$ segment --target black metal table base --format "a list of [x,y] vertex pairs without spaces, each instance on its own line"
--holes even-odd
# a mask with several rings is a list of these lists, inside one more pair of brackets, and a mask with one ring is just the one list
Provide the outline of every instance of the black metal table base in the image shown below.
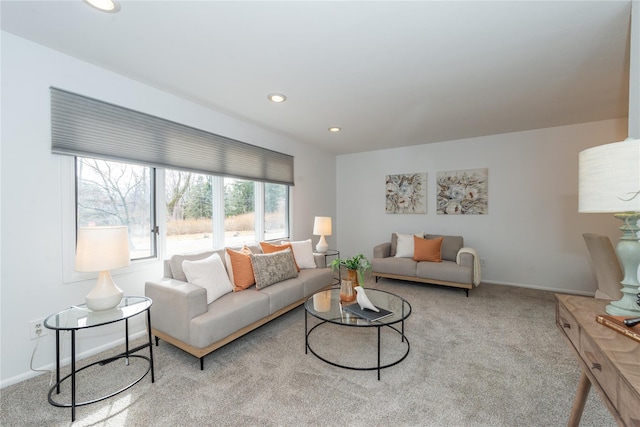
[[[95,362],[85,366],[65,376],[49,390],[48,399],[49,403],[54,406],[61,407],[73,408],[98,402],[114,396],[130,388],[142,380],[152,369],[152,363],[150,358],[146,356],[130,354],[128,355],[122,354],[117,356]],[[148,363],[148,368],[141,376],[128,385],[112,393],[98,398],[82,402],[76,402],[64,403],[56,402],[53,398],[53,393],[59,394],[60,385],[66,380],[84,370],[96,365],[104,365],[123,358],[138,358],[146,360]]]
[[[70,328],[71,336],[71,373],[60,379],[60,329],[56,329],[56,382],[49,391],[48,396],[48,400],[51,405],[58,407],[66,407],[71,408],[71,414],[72,422],[76,420],[76,407],[95,403],[112,397],[132,387],[139,382],[151,371],[151,382],[155,383],[153,356],[153,351],[150,312],[147,307],[147,343],[139,346],[133,349],[129,349],[129,335],[128,318],[124,319],[125,323],[125,352],[119,354],[90,364],[79,369],[76,369],[76,330]],[[129,363],[129,358],[140,358],[148,361],[149,365],[147,370],[138,378],[128,385],[116,391],[104,396],[94,399],[82,402],[76,402],[76,377],[77,373],[96,365],[103,366],[121,358],[126,359],[127,366]],[[65,403],[56,402],[53,398],[53,394],[60,394],[60,387],[62,383],[69,379],[71,380],[71,403]],[[148,347],[149,349],[149,357],[140,355],[132,354]]]
[[[333,366],[351,370],[357,370],[366,371],[377,370],[377,379],[380,380],[380,374],[382,369],[388,368],[396,365],[403,361],[407,356],[410,350],[410,344],[404,333],[404,320],[402,323],[402,331],[391,325],[379,324],[381,325],[373,325],[377,330],[377,365],[369,367],[359,367],[344,365],[327,359],[315,352],[309,343],[309,337],[315,329],[329,322],[325,320],[315,325],[310,329],[308,329],[308,314],[305,310],[305,355],[309,351],[320,360]],[[398,333],[401,337],[401,342],[406,342],[407,348],[403,355],[394,361],[383,365],[381,363],[381,328],[387,327]]]

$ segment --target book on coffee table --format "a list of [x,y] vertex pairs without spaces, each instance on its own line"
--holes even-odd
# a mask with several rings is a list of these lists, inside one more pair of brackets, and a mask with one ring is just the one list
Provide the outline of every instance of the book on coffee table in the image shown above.
[[393,314],[393,312],[387,310],[379,307],[378,306],[379,312],[367,309],[361,309],[358,304],[352,304],[343,306],[343,310],[344,310],[359,317],[367,320],[371,322],[383,319]]

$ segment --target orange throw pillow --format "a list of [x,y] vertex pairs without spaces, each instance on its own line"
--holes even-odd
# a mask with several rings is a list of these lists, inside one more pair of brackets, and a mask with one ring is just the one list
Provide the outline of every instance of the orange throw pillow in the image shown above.
[[427,239],[421,238],[414,236],[414,253],[413,260],[418,261],[441,262],[441,249],[443,238],[444,237],[440,237],[435,239]]
[[227,267],[229,270],[229,274],[231,281],[234,286],[234,292],[236,292],[244,290],[255,284],[255,279],[250,257],[251,251],[246,245],[239,252],[228,248],[226,248],[226,257]]
[[295,266],[298,272],[300,272],[300,269],[295,259],[295,255],[293,255],[293,248],[290,243],[286,243],[279,245],[272,244],[267,242],[263,242],[259,242],[259,243],[264,254],[269,254],[271,253],[283,251],[289,248],[291,250],[294,260]]

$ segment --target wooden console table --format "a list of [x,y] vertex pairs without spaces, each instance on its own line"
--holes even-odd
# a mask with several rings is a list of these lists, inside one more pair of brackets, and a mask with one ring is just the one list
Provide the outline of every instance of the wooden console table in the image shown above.
[[594,387],[619,425],[624,426],[640,426],[640,343],[622,335],[596,322],[595,318],[597,314],[606,314],[605,307],[607,302],[587,297],[556,294],[556,321],[559,328],[575,353],[582,367],[582,372],[569,421],[568,426],[578,426],[590,388]]

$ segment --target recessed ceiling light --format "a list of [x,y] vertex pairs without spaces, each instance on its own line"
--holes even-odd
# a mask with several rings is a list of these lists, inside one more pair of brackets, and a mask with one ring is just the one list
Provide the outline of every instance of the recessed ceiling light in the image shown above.
[[331,127],[327,129],[331,132],[340,132],[341,130],[341,128],[339,127]]
[[113,0],[85,0],[85,2],[94,7],[102,11],[114,13],[120,11],[120,5]]
[[286,101],[287,97],[285,95],[277,93],[272,93],[267,96],[267,97],[270,101],[276,103],[280,103]]

